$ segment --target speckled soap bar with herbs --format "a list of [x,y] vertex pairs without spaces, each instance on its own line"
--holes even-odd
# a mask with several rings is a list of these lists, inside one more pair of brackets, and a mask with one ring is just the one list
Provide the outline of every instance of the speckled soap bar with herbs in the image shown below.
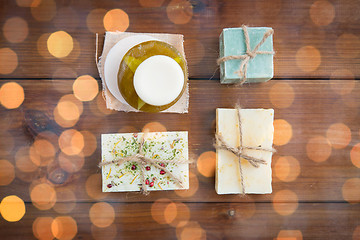
[[[144,156],[149,158],[156,159],[170,160],[177,159],[188,159],[188,132],[152,132],[147,134],[143,147]],[[102,166],[102,192],[117,192],[140,191],[140,168],[137,163],[127,161],[119,165],[113,164]],[[127,133],[125,134],[101,134],[102,150],[102,161],[110,161],[125,157],[131,156],[139,152],[139,145],[143,137],[143,133]],[[151,165],[147,166],[145,175],[147,191],[162,190],[166,190],[189,189],[189,164],[185,163],[177,164],[169,163],[164,167],[177,177],[182,180],[184,187],[182,187],[173,180],[168,174],[160,173],[159,169]]]

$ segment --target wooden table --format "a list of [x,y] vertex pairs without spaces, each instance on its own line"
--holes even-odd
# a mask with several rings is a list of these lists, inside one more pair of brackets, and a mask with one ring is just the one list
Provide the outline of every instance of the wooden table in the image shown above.
[[[1,28],[0,65],[1,88],[0,93],[0,201],[0,237],[4,239],[251,239],[360,239],[360,123],[359,119],[360,99],[360,16],[360,0],[303,0],[242,0],[167,0],[97,1],[13,0],[0,2],[0,24]],[[99,33],[101,50],[105,29],[112,31],[183,33],[190,77],[190,108],[188,114],[125,113],[106,110],[101,94],[101,83],[95,64],[95,32]],[[189,131],[189,148],[192,158],[199,160],[190,169],[190,191],[152,192],[148,197],[135,193],[100,193],[101,175],[97,165],[100,160],[100,133],[137,132],[146,128],[156,131]],[[277,152],[273,157],[273,193],[269,195],[223,196],[215,194],[213,174],[215,155],[212,144],[215,125],[215,109],[219,107],[233,107],[237,101],[245,108],[275,108],[275,145]],[[275,78],[264,84],[246,84],[240,87],[219,84],[219,72],[215,62],[218,55],[218,36],[224,27],[239,27],[242,23],[251,26],[270,26],[274,27]],[[86,94],[80,94],[74,82],[83,75],[96,87],[89,88]],[[77,154],[71,156],[65,155],[69,150]]]

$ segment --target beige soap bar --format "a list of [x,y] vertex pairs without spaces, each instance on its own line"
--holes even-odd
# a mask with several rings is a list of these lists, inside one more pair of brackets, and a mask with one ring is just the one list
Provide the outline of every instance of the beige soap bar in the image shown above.
[[[274,113],[274,109],[241,109],[240,112],[241,117],[243,146],[254,147],[260,147],[268,149],[272,149],[274,129],[273,125]],[[244,177],[245,193],[252,194],[267,194],[272,192],[272,174],[271,165],[272,153],[270,152],[255,150],[244,150],[244,154],[257,158],[265,160],[267,164],[260,164],[259,168],[252,166],[248,161],[241,159],[242,168]],[[237,194],[242,193],[241,178],[239,168],[239,159],[232,153],[226,150],[217,149],[215,190],[219,194]],[[217,133],[222,135],[223,139],[229,144],[234,147],[238,147],[240,143],[238,114],[236,109],[225,109],[219,108],[216,112],[216,129]]]

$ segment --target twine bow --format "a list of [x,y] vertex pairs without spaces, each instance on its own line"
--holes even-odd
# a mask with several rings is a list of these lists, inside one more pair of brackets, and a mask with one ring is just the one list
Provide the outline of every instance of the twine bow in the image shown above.
[[216,134],[215,137],[216,141],[215,145],[214,145],[216,149],[220,149],[229,151],[231,152],[238,157],[239,161],[239,168],[241,180],[242,193],[244,196],[245,192],[245,187],[244,183],[242,166],[241,162],[241,158],[246,160],[254,167],[259,168],[261,163],[262,164],[266,165],[267,164],[265,160],[253,157],[248,155],[244,153],[244,150],[255,150],[268,152],[272,152],[273,153],[277,151],[274,148],[268,149],[260,147],[254,147],[244,146],[242,136],[243,136],[242,131],[242,125],[241,116],[240,112],[241,108],[240,106],[236,106],[237,113],[238,117],[239,127],[239,146],[237,147],[233,147],[228,144],[220,134]]
[[153,159],[149,158],[144,155],[143,148],[145,140],[147,133],[145,132],[142,137],[141,141],[139,145],[139,152],[131,156],[125,157],[110,161],[104,161],[99,164],[100,169],[104,165],[115,164],[120,165],[125,162],[134,162],[139,164],[140,170],[140,182],[141,192],[147,196],[148,192],[146,185],[145,173],[146,171],[146,165],[151,165],[159,169],[164,171],[178,184],[184,189],[184,184],[182,180],[177,177],[169,171],[164,167],[160,165],[161,163],[166,164],[172,164],[191,163],[191,160],[181,159],[166,160],[160,159]]
[[238,71],[234,72],[239,75],[240,79],[242,79],[239,84],[242,85],[246,80],[247,70],[249,61],[254,58],[259,54],[268,54],[272,55],[276,53],[273,51],[258,51],[258,50],[263,43],[264,43],[266,39],[274,33],[273,29],[269,29],[263,36],[262,40],[255,46],[253,50],[251,50],[250,43],[249,35],[248,33],[247,26],[243,25],[242,26],[242,27],[245,39],[246,49],[246,53],[242,55],[235,55],[225,56],[221,58],[217,59],[217,64],[219,65],[223,62],[230,60],[238,59],[242,59],[244,61],[242,61]]

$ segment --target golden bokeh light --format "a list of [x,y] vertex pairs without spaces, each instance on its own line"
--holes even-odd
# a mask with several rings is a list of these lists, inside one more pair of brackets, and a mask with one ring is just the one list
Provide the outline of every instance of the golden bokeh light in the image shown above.
[[193,7],[189,1],[183,0],[171,0],[171,1],[167,7],[166,10],[167,15],[170,21],[175,24],[185,24],[189,22],[192,18],[193,14]]
[[74,37],[73,42],[73,48],[69,55],[65,56],[67,57],[59,58],[60,62],[61,61],[67,64],[73,64],[79,61],[78,59],[81,53],[81,49],[80,44]]
[[164,212],[165,212],[165,208],[173,202],[169,199],[165,198],[159,198],[161,199],[157,199],[151,206],[151,214],[152,218],[158,223],[161,224],[166,224],[167,222],[166,223]]
[[333,148],[337,149],[341,149],[344,148],[350,143],[351,139],[351,131],[349,127],[342,123],[334,123],[328,128],[326,134],[327,138],[330,142]]
[[44,158],[50,157],[54,157],[55,155],[55,149],[53,145],[48,140],[44,139],[36,139],[33,145],[36,151],[41,157],[46,157]]
[[275,167],[274,170],[276,177],[282,181],[287,182],[291,182],[297,179],[301,171],[299,161],[295,158],[291,156],[282,156],[277,159],[275,163]]
[[68,129],[61,133],[60,137],[59,138],[59,146],[62,152],[70,156],[79,154],[82,150],[84,146],[84,139],[82,134],[78,131],[74,129]]
[[89,215],[91,222],[96,226],[102,228],[108,227],[114,222],[115,218],[115,212],[113,207],[109,204],[105,202],[99,202],[94,204],[93,204],[91,208],[90,207]]
[[96,240],[114,240],[117,234],[117,228],[115,224],[113,224],[108,227],[104,228],[101,228],[94,226],[96,225],[91,225],[91,231],[92,237]]
[[274,144],[279,146],[287,144],[291,139],[293,134],[292,130],[292,126],[286,120],[282,119],[277,119],[275,120],[274,121]]
[[[191,217],[191,215],[189,207],[185,204],[181,202],[178,202],[174,204],[176,204],[176,208],[174,207],[171,208],[176,209],[176,216],[173,212],[171,217],[172,221],[169,223],[168,224],[173,227],[181,227],[186,225],[189,221]],[[175,218],[172,217],[175,215]]]
[[198,190],[199,186],[199,181],[195,173],[190,172],[189,175],[189,186],[192,186],[189,189],[185,190],[175,190],[175,192],[178,196],[186,198],[189,197],[193,196]]
[[297,194],[290,190],[281,190],[277,192],[276,192],[273,197],[273,207],[274,209],[279,215],[286,216],[290,215],[294,213],[298,207],[298,198]]
[[53,207],[56,201],[56,192],[52,186],[46,183],[41,183],[29,188],[30,189],[30,197],[33,205],[37,208],[41,210],[47,210]]
[[37,21],[44,22],[52,20],[56,14],[56,4],[54,0],[41,0],[39,1],[35,1],[39,3],[37,4],[32,4],[31,7],[31,13],[32,15]]
[[148,123],[143,127],[142,132],[166,132],[167,130],[166,128],[162,123],[158,122],[150,122]]
[[321,56],[320,51],[316,48],[312,46],[304,46],[299,49],[296,53],[296,63],[297,65],[302,71],[307,72],[312,72],[314,71],[320,66],[321,62]]
[[11,195],[2,199],[1,203],[0,204],[0,212],[3,218],[7,221],[12,222],[20,221],[25,214],[26,210],[24,202],[22,199],[15,195]]
[[1,61],[0,70],[0,74],[9,74],[11,73],[17,68],[18,64],[18,59],[17,55],[14,51],[9,48],[0,48],[0,63]]
[[360,238],[360,225],[358,225],[355,229],[353,233],[352,238],[354,240],[359,240]]
[[180,240],[206,240],[206,231],[202,228],[198,222],[192,221],[190,223],[189,221],[186,225],[177,227],[176,230],[177,239]]
[[159,7],[163,4],[164,0],[150,0],[152,1],[146,0],[139,0],[139,4],[143,7]]
[[60,167],[69,173],[73,173],[77,172],[83,167],[85,162],[85,158],[83,156],[79,155],[75,155],[71,156],[67,155],[62,152],[58,155],[58,159]]
[[63,31],[58,31],[53,33],[49,36],[49,37],[47,41],[47,48],[50,54],[57,58],[61,58],[65,57],[69,55],[73,49],[74,45],[73,39],[67,32]]
[[[43,146],[41,144],[36,148],[34,144],[29,148],[29,155],[31,162],[37,166],[46,166],[51,162],[54,160],[54,155],[55,157],[55,151],[50,150],[52,151],[49,151],[45,149],[39,148],[39,146]],[[43,155],[50,155],[49,156],[50,157],[46,157]],[[54,154],[50,156],[51,152],[53,152]],[[45,141],[47,141],[46,139]],[[46,153],[47,152],[49,153]]]
[[299,230],[281,230],[278,234],[276,240],[301,240],[303,239],[302,232]]
[[295,95],[293,87],[291,86],[287,83],[280,82],[275,84],[271,87],[269,94],[269,97],[272,104],[277,108],[287,108],[291,106],[294,100]]
[[134,133],[139,132],[138,129],[133,126],[127,125],[123,126],[118,130],[118,133]]
[[97,95],[99,91],[99,88],[98,83],[92,76],[88,75],[82,75],[75,80],[73,84],[73,88],[74,96],[80,100],[81,101],[90,101],[94,99]]
[[51,225],[51,230],[53,234],[57,239],[62,240],[73,239],[76,235],[78,230],[76,221],[70,216],[59,216],[54,219]]
[[107,12],[105,9],[97,8],[99,9],[95,9],[91,10],[87,16],[86,21],[87,26],[90,31],[94,33],[101,33],[105,31],[103,21],[104,17]]
[[97,140],[94,134],[89,131],[81,131],[79,132],[83,135],[84,141],[84,147],[82,151],[85,157],[91,156],[96,150],[97,148]]
[[8,19],[7,19],[4,25],[3,26],[3,32],[4,36],[7,40],[8,41],[12,43],[19,43],[24,41],[28,35],[29,30],[27,22],[22,18],[18,17],[12,17]]
[[314,24],[318,26],[325,26],[331,24],[335,16],[335,9],[333,5],[329,2],[325,0],[318,0],[320,1],[316,1],[311,5],[310,10],[310,17]]
[[54,118],[54,119],[59,126],[66,128],[73,127],[78,121],[83,111],[83,103],[76,98],[73,94],[69,94],[62,96],[58,103],[53,112]]
[[47,59],[53,58],[53,57],[49,52],[47,46],[47,41],[51,34],[49,33],[44,33],[38,38],[37,43],[37,49],[39,54],[43,57]]
[[350,153],[350,157],[352,164],[358,168],[360,168],[360,143],[357,144],[352,148]]
[[22,172],[27,172],[25,173],[32,172],[33,172],[38,169],[38,167],[40,164],[40,160],[39,160],[34,163],[30,156],[30,148],[26,146],[19,148],[15,155],[15,164],[16,168],[20,170]]
[[346,181],[342,187],[342,195],[345,201],[346,201],[353,204],[354,203],[359,203],[360,201],[360,178],[351,178],[347,180]]
[[3,84],[0,89],[0,102],[5,108],[9,109],[13,109],[17,108],[23,103],[25,96],[24,91],[22,86],[15,82],[8,82],[4,84]]
[[359,37],[353,34],[345,33],[344,32],[336,41],[336,49],[339,56],[343,58],[350,59],[358,58],[360,51],[358,48],[354,48],[354,46],[358,46],[360,45],[360,41]]
[[103,19],[104,28],[108,31],[116,31],[125,32],[126,30],[129,26],[129,17],[127,13],[121,9],[112,9],[106,13]]
[[20,7],[35,7],[39,5],[41,1],[42,0],[16,0],[16,4]]
[[51,225],[53,221],[53,218],[51,217],[37,217],[33,223],[32,228],[34,236],[38,239],[43,240],[50,240],[54,239],[54,237],[51,231]]
[[102,178],[101,174],[92,174],[87,178],[85,186],[86,192],[88,195],[90,197],[97,200],[102,199],[106,197],[108,193],[102,192]]
[[14,180],[15,176],[15,171],[14,167],[9,161],[5,160],[0,160],[0,186],[4,186],[8,185]]
[[56,191],[56,202],[53,208],[57,213],[59,213],[63,214],[71,212],[74,209],[76,205],[76,197],[73,191],[67,188],[57,188]]
[[306,152],[308,157],[312,160],[316,162],[322,162],[327,160],[330,156],[332,151],[330,142],[325,137],[321,136],[315,136],[309,140],[306,146]]
[[177,215],[177,205],[175,203],[171,203],[167,205],[164,211],[164,218],[166,223],[168,224],[172,223],[175,219]]
[[57,106],[57,110],[59,114],[64,120],[68,120],[70,121],[79,119],[80,115],[79,109],[78,108],[76,104],[70,101],[60,101]]
[[355,87],[356,80],[355,82],[354,77],[355,79],[354,74],[350,71],[346,69],[337,69],[331,73],[331,75],[329,83],[331,87],[334,92],[340,95],[343,95],[350,94]]
[[216,157],[216,153],[213,151],[209,151],[201,154],[197,160],[197,169],[201,175],[205,176],[206,177],[212,177],[215,175]]

